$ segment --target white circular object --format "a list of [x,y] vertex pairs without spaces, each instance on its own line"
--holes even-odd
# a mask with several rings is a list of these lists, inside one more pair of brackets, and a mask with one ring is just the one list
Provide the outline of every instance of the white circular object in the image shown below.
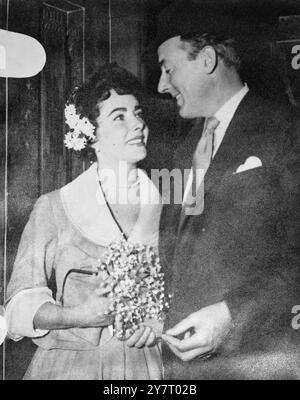
[[0,29],[0,77],[17,78],[25,78],[33,76],[40,72],[44,67],[46,60],[46,55],[43,46],[35,39],[27,35]]

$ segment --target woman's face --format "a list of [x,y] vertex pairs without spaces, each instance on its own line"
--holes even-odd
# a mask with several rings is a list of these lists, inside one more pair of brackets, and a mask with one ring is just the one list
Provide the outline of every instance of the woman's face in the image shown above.
[[142,117],[142,111],[136,98],[132,95],[119,95],[112,89],[111,94],[108,99],[100,103],[99,107],[100,113],[97,119],[97,126],[96,131],[97,141],[94,146],[99,153],[100,157],[104,156],[106,160],[115,162],[118,161],[125,161],[129,163],[134,164],[146,157],[146,144],[148,136],[148,129]]

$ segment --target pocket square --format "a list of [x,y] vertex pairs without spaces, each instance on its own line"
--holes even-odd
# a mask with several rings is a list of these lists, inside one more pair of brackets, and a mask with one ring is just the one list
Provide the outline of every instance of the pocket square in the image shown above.
[[244,164],[240,165],[235,172],[235,174],[242,172],[262,166],[262,162],[261,161],[258,157],[254,156],[251,156],[247,158]]

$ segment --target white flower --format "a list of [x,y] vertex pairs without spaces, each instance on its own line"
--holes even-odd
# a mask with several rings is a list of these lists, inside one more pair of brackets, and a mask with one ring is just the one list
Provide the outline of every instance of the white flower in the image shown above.
[[73,147],[75,151],[79,151],[83,149],[86,145],[86,141],[87,142],[86,138],[77,138],[75,139],[74,137],[73,143]]
[[76,109],[74,104],[67,104],[65,108],[65,119],[66,123],[71,129],[75,129],[75,128],[78,123],[79,117],[80,116],[76,114]]
[[78,137],[78,134],[75,134],[71,132],[68,132],[65,136],[64,142],[67,148],[70,149],[74,149],[75,151],[79,151],[83,149],[86,146],[87,140],[85,137]]
[[95,137],[94,132],[95,128],[90,122],[87,118],[83,117],[85,118],[80,118],[77,124],[76,128],[81,131],[85,135],[89,137],[87,138],[95,139]]
[[65,110],[65,114],[68,115],[73,116],[71,115],[76,115],[76,109],[74,104],[68,104],[67,106],[66,104]]
[[65,108],[65,121],[71,130],[71,131],[66,132],[64,142],[68,149],[74,149],[75,151],[79,151],[83,149],[86,145],[88,141],[93,141],[97,138],[94,133],[95,129],[94,125],[85,117],[80,118],[80,115],[76,113],[76,109],[74,104],[67,104]]

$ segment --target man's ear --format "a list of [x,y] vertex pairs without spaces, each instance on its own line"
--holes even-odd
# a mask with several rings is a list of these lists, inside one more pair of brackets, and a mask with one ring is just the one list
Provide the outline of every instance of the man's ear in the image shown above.
[[203,58],[204,68],[207,74],[212,74],[216,68],[218,63],[218,57],[215,49],[211,46],[207,46],[202,50],[203,54]]

